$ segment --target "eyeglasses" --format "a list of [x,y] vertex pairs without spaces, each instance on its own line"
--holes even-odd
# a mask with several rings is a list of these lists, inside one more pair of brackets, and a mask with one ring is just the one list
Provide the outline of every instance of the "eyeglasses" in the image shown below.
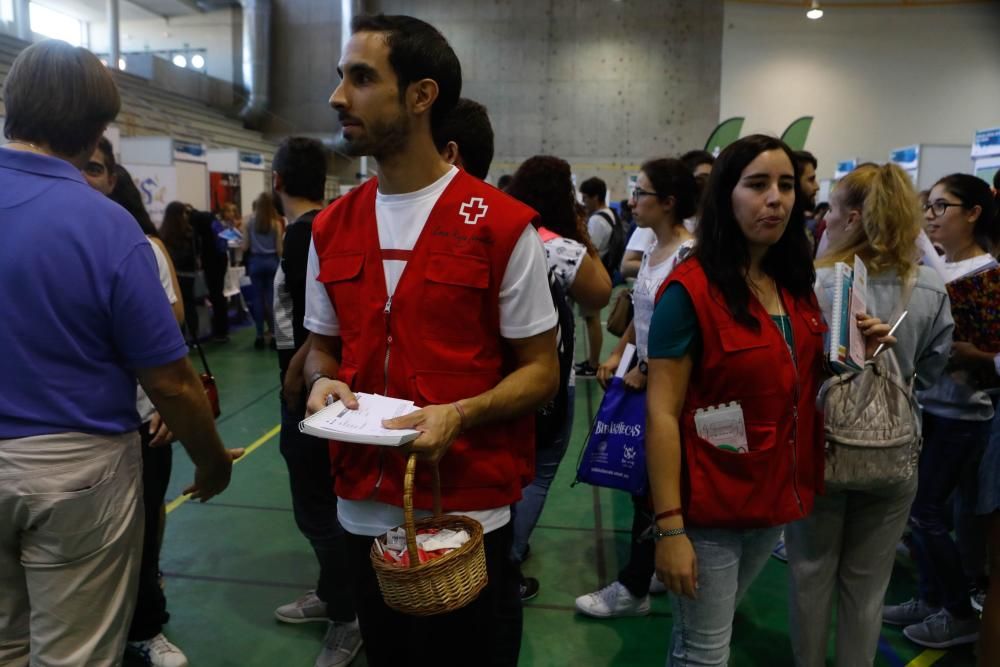
[[942,200],[936,200],[938,201],[928,203],[922,206],[924,213],[930,210],[935,218],[945,214],[945,213],[949,207],[963,207],[963,204],[959,203],[953,203]]
[[90,176],[101,176],[107,171],[106,167],[102,163],[94,161],[90,161],[84,166],[83,171]]
[[643,196],[658,196],[657,192],[647,191],[642,189],[636,186],[632,191],[631,195],[633,200],[637,200]]

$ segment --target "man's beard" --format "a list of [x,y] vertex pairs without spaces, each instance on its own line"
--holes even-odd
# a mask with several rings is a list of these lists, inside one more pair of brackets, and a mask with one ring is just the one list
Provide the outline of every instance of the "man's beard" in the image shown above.
[[409,137],[410,131],[410,124],[408,116],[401,112],[391,121],[374,122],[365,127],[365,134],[355,139],[349,139],[342,131],[336,141],[337,149],[344,154],[353,157],[371,155],[378,161],[402,151]]

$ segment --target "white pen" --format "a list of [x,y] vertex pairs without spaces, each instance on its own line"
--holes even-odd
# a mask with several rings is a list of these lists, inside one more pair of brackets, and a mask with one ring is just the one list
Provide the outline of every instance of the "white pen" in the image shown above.
[[[887,335],[888,336],[892,336],[908,313],[909,312],[904,310],[896,322],[891,328]],[[884,343],[880,343],[876,349],[873,355],[873,359],[881,352],[884,347]]]

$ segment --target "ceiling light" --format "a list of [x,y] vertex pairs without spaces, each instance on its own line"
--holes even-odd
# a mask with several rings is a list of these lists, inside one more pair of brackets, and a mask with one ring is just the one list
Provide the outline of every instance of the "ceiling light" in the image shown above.
[[203,69],[205,65],[205,61],[204,57],[200,54],[196,54],[191,57],[190,62],[191,66],[196,69]]
[[125,72],[127,63],[125,58],[121,56],[118,60],[118,69]]
[[184,55],[180,54],[175,54],[172,59],[174,65],[180,68],[185,68],[187,65],[187,59]]
[[813,0],[810,8],[806,14],[807,18],[812,20],[816,20],[822,18],[824,14],[823,10],[820,7],[818,0]]

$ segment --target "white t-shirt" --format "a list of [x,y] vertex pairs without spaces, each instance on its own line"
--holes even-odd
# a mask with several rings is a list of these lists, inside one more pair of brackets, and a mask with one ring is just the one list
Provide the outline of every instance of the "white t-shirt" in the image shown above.
[[[517,241],[508,262],[499,290],[500,335],[508,339],[527,338],[550,330],[556,326],[558,320],[547,285],[547,269],[545,253],[538,232],[529,224]],[[411,193],[392,195],[377,193],[375,207],[381,250],[412,250],[436,202],[458,171],[453,167],[447,174],[427,187]],[[350,500],[339,498],[338,503],[338,518],[344,529],[353,534],[375,536],[403,523],[403,508],[373,500]],[[320,335],[335,336],[340,334],[339,321],[323,285],[318,281],[319,261],[315,248],[311,245],[307,267],[305,328]],[[497,529],[510,522],[510,507],[506,506],[482,511],[452,512],[473,518],[482,523],[485,533]],[[405,266],[406,260],[382,260],[388,295],[393,294]],[[415,511],[416,518],[428,517],[430,512]]]
[[[162,251],[156,243],[150,241],[150,245],[153,251],[157,266],[159,279],[169,302],[172,305],[177,302],[177,297],[174,291],[168,262]],[[155,407],[150,400],[141,385],[137,385],[137,396],[136,409],[143,424],[148,422],[156,411]]]
[[611,224],[602,212],[614,220],[614,214],[611,209],[606,206],[594,212],[588,219],[587,227],[592,242],[597,251],[599,256],[603,259],[609,250],[609,245],[613,229]]
[[638,252],[645,253],[649,247],[657,241],[655,233],[651,228],[636,227],[630,237],[626,247],[626,252]]
[[679,262],[685,258],[694,247],[694,240],[690,239],[683,242],[672,255],[655,265],[651,265],[649,260],[656,243],[645,250],[633,289],[633,299],[634,311],[633,324],[635,332],[637,359],[642,360],[648,359],[648,339],[651,320],[655,306],[655,298],[660,287]]

